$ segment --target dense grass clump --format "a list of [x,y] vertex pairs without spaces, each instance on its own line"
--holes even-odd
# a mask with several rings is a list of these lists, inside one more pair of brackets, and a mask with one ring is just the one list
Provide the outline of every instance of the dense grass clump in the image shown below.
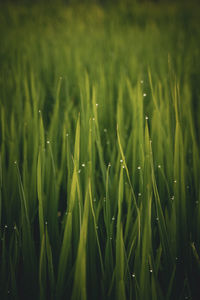
[[74,300],[107,299],[123,300],[128,299],[200,299],[200,188],[199,184],[200,156],[199,144],[200,112],[200,41],[199,11],[197,5],[137,4],[127,6],[122,3],[114,7],[95,5],[27,5],[1,4],[0,13],[0,205],[0,299],[69,299]]

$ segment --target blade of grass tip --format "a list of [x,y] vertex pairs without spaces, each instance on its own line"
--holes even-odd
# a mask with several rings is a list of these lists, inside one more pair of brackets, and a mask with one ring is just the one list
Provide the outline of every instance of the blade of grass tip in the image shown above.
[[74,282],[73,285],[72,300],[86,300],[87,298],[87,287],[86,289],[87,281],[86,283],[87,272],[86,267],[87,239],[88,217],[89,213],[89,201],[90,203],[89,196],[89,186],[88,186],[85,197],[83,216],[83,220],[81,226],[80,238],[79,243],[77,256],[75,268]]

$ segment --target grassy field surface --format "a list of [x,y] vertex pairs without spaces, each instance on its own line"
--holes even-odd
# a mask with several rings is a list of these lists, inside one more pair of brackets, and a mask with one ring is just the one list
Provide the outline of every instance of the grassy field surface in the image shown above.
[[104,300],[167,300],[200,299],[200,129],[200,10],[198,4],[157,4],[149,3],[126,5],[122,2],[117,5],[79,4],[0,4],[0,294],[1,299]]

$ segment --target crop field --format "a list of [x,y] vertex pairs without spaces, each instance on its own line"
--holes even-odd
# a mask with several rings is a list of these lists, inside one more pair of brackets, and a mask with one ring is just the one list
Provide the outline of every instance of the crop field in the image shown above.
[[53,1],[31,4],[25,0],[23,4],[12,2],[0,4],[0,299],[80,300],[167,300],[200,299],[200,94],[200,6],[194,2],[156,2],[121,1],[100,3],[89,1],[85,3],[65,3]]

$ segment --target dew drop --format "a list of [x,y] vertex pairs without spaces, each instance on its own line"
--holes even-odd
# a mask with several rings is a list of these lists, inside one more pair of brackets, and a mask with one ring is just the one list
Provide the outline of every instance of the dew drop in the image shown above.
[[112,221],[116,220],[115,219],[114,215],[112,218]]
[[105,127],[104,130],[105,134],[107,131],[107,129]]
[[134,278],[135,278],[135,274],[134,272],[131,276]]
[[48,139],[46,143],[49,144],[50,144],[50,141]]
[[85,167],[85,163],[82,163],[82,167]]
[[140,193],[138,193],[139,198],[142,194]]
[[143,97],[146,97],[148,95],[145,93],[144,92]]
[[158,168],[161,168],[161,165],[158,165]]
[[138,166],[137,169],[140,170],[141,170],[141,166]]

